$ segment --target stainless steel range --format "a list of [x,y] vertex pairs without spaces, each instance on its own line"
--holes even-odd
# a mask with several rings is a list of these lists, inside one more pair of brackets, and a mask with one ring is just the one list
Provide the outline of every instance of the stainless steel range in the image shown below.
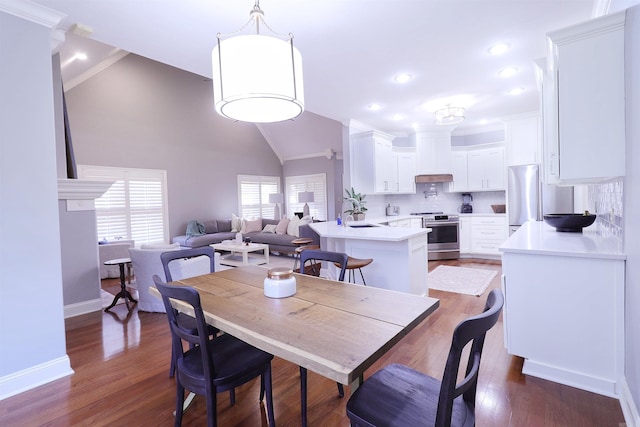
[[422,228],[431,228],[432,230],[428,235],[428,257],[430,260],[451,259],[458,259],[460,247],[459,238],[459,215],[455,214],[445,214],[442,212],[425,212],[421,213],[412,213],[411,215],[422,216]]

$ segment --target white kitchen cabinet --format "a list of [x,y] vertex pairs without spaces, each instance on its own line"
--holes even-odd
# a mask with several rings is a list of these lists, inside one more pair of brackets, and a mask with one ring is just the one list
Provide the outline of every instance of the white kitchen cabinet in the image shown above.
[[451,174],[451,129],[443,129],[423,128],[417,127],[414,135],[416,150],[417,174]]
[[451,167],[453,171],[453,182],[448,184],[447,191],[454,192],[487,191],[497,191],[505,189],[505,177],[504,146],[499,147],[479,148],[452,151],[452,158]]
[[471,217],[460,216],[459,226],[459,234],[460,254],[462,255],[471,253],[471,243],[472,239],[471,234]]
[[505,345],[509,354],[525,358],[522,373],[613,397],[619,397],[621,390],[619,381],[624,371],[624,296],[625,264],[624,255],[611,244],[611,239],[594,233],[559,233],[542,222],[529,222],[519,229],[502,247],[503,291],[505,295],[504,320]]
[[624,75],[624,29],[625,15],[624,11],[591,20],[568,28],[547,34],[548,39],[547,64],[543,86],[544,135],[545,139],[545,176],[548,183],[572,184],[596,182],[625,174],[625,98]]
[[522,165],[527,164],[540,164],[542,159],[541,152],[542,152],[541,145],[542,141],[539,116],[539,112],[535,112],[509,117],[504,119],[505,125],[505,160],[506,166]]
[[504,177],[505,173],[504,158],[504,148],[494,148],[468,151],[467,156],[467,168],[468,190],[472,191],[505,190]]
[[396,148],[392,146],[393,136],[377,131],[371,131],[352,135],[350,139],[351,161],[351,182],[356,191],[368,194],[415,193],[416,158],[414,149]]
[[416,156],[415,151],[402,150],[394,148],[395,162],[396,191],[399,193],[410,193],[415,194],[416,190],[415,182],[416,170]]
[[471,217],[471,252],[474,254],[499,255],[498,247],[506,241],[509,235],[508,230],[508,222],[506,216],[498,215],[476,216]]
[[449,183],[449,192],[462,192],[468,190],[467,165],[467,151],[452,151],[451,156],[451,169],[453,177],[453,182]]
[[392,192],[393,171],[391,162],[392,156],[392,144],[393,136],[376,131],[370,131],[362,133],[351,135],[350,140],[351,168],[351,181],[352,187],[361,193],[369,194],[382,193],[382,194]]

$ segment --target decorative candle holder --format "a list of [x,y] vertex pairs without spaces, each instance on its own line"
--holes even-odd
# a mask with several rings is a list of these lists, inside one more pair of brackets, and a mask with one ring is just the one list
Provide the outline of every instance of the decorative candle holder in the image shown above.
[[282,298],[291,296],[296,293],[296,280],[292,269],[287,267],[276,267],[268,270],[267,276],[264,280],[264,295],[271,298]]

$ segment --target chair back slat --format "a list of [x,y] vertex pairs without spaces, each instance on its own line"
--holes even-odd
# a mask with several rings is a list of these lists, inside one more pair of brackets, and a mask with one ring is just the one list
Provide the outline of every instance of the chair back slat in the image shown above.
[[339,281],[344,281],[345,274],[348,260],[348,255],[345,253],[322,250],[316,250],[311,249],[300,252],[300,273],[305,274],[305,264],[308,262],[323,261],[337,263],[341,266],[338,278]]
[[[481,356],[486,334],[498,321],[504,302],[503,293],[498,289],[493,289],[487,299],[483,313],[466,319],[455,328],[449,354],[442,379],[435,425],[439,427],[449,426],[451,422],[453,400],[461,394],[466,405],[473,411],[475,407],[475,397]],[[456,384],[463,350],[469,342],[472,342],[464,378]]]

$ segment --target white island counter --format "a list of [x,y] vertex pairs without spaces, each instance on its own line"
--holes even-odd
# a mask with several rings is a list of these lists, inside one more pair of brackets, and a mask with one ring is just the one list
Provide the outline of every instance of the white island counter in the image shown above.
[[[309,226],[320,235],[320,244],[322,249],[347,253],[350,257],[361,258],[370,258],[374,261],[362,269],[367,285],[419,295],[427,295],[427,275],[428,271],[427,256],[427,235],[430,229],[416,228],[386,227],[369,221],[349,222],[348,226],[339,226],[333,221],[313,223]],[[330,269],[326,274],[330,277],[335,278],[336,273],[335,269]]]
[[623,341],[625,257],[620,239],[600,233],[596,225],[585,229],[582,233],[558,232],[543,222],[532,221],[525,224],[499,248],[502,253],[503,289],[505,295],[504,322],[505,343],[508,353],[524,357],[523,373],[609,396],[619,396],[624,363]]

